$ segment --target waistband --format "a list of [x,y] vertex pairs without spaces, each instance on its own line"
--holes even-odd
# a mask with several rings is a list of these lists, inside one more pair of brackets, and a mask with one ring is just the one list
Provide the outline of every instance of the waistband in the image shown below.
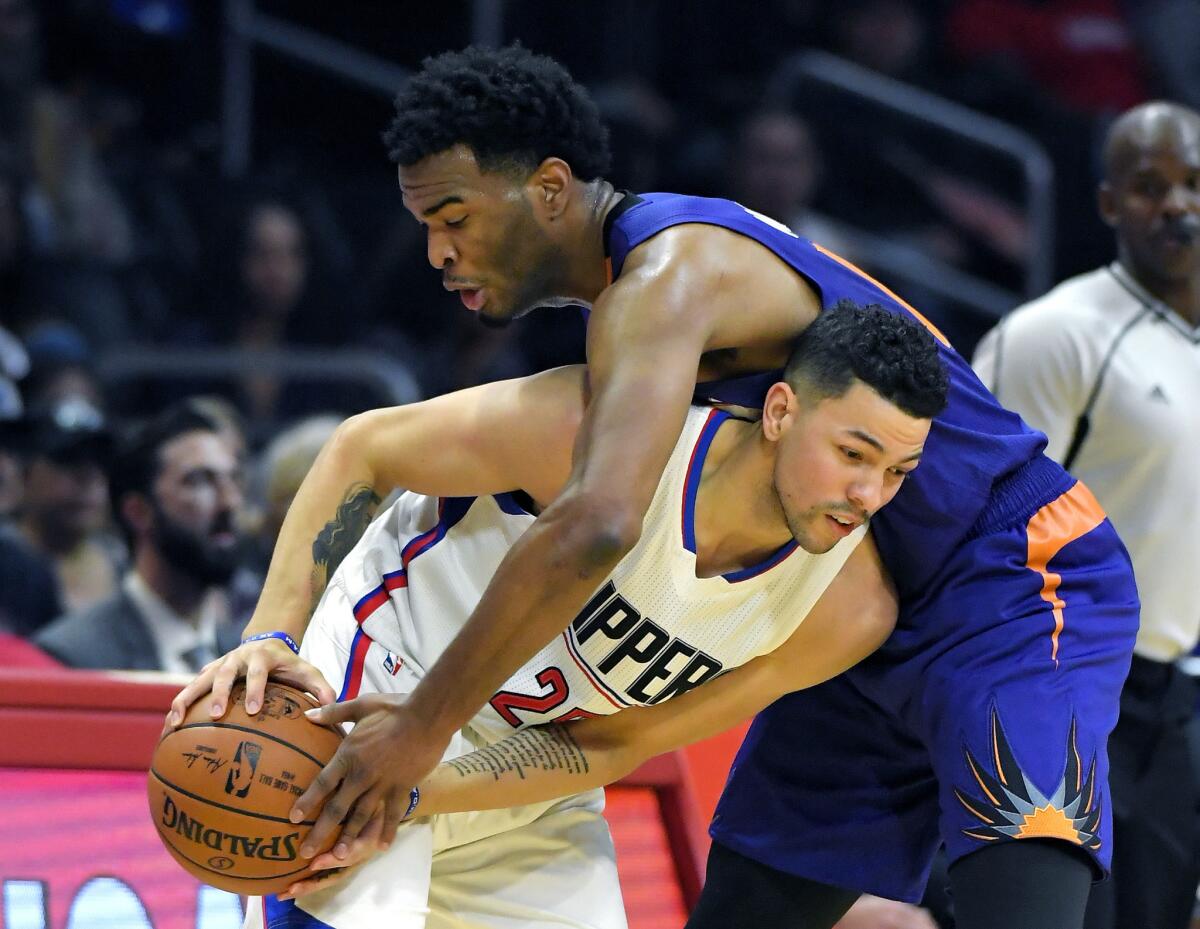
[[1044,455],[1039,455],[993,484],[988,504],[964,537],[965,541],[1025,523],[1044,505],[1062,495],[1075,484],[1076,480],[1057,463]]

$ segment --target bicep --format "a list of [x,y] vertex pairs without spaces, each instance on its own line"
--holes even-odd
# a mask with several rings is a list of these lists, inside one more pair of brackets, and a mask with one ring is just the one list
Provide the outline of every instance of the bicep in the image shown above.
[[597,304],[589,324],[588,357],[589,398],[576,444],[570,489],[640,513],[645,511],[677,441],[692,398],[705,336],[703,327],[680,311],[680,303],[684,298],[671,283],[655,279],[649,272],[639,271],[620,278]]
[[378,484],[438,496],[471,496],[522,489],[542,503],[555,497],[570,472],[572,448],[582,412],[584,375],[582,367],[567,367],[517,379],[482,385],[406,406],[372,411],[355,418],[348,425]]

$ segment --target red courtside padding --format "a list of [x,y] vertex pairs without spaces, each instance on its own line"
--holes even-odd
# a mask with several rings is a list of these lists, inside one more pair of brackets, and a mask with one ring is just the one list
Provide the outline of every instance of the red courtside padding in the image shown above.
[[[145,809],[145,769],[168,705],[184,679],[151,674],[111,674],[41,669],[0,669],[0,929],[89,929],[119,925],[124,929],[234,929],[241,925],[236,898],[201,886],[170,859],[154,832]],[[631,929],[677,929],[699,889],[707,841],[681,752],[656,758],[609,791],[608,814],[614,836]]]

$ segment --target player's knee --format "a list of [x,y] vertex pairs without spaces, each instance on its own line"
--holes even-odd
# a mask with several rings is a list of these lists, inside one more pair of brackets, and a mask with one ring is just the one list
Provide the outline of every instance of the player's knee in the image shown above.
[[1099,867],[1083,849],[1065,840],[1047,839],[1030,839],[1000,842],[963,857],[950,866],[948,874],[956,913],[956,924],[966,929],[1011,929],[1014,925],[1026,929],[1059,929],[1081,925],[1093,879],[1099,875]]

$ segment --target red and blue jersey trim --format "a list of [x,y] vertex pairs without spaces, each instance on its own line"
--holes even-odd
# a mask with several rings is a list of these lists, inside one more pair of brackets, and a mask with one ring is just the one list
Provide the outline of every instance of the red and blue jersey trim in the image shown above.
[[352,641],[350,657],[342,688],[338,698],[339,702],[356,697],[360,688],[366,655],[373,640],[361,627],[380,606],[387,602],[392,591],[407,586],[407,570],[411,561],[431,548],[445,537],[446,533],[464,517],[477,497],[459,497],[455,498],[438,498],[438,521],[433,527],[410,540],[401,550],[401,569],[382,575],[381,584],[363,596],[353,607],[353,614],[359,626]]
[[[704,462],[717,432],[724,421],[730,418],[730,413],[715,409],[710,412],[693,449],[686,472],[682,502],[681,524],[683,545],[691,554],[696,554],[695,526],[694,519],[696,499]],[[767,572],[790,556],[798,546],[794,539],[786,543],[758,564],[721,575],[724,580],[731,583],[746,581]]]
[[407,586],[407,570],[411,561],[428,550],[444,538],[447,532],[463,518],[477,498],[473,497],[439,498],[438,509],[438,521],[433,527],[411,539],[401,549],[401,569],[382,576],[380,585],[363,596],[352,608],[357,622],[361,625],[387,600],[392,591]]

